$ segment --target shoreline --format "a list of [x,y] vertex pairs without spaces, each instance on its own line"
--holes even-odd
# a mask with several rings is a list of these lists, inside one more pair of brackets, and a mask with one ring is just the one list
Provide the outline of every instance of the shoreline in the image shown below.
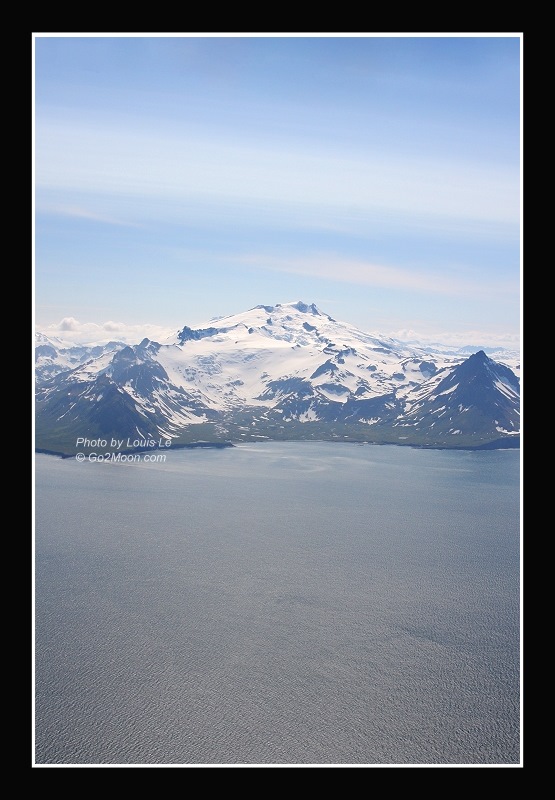
[[[406,442],[385,442],[332,439],[265,439],[264,442],[259,441],[213,442],[202,441],[186,443],[176,443],[169,448],[155,447],[132,448],[124,451],[126,455],[174,450],[189,449],[223,449],[232,448],[242,444],[260,444],[274,441],[279,443],[288,442],[327,442],[339,444],[409,447],[414,449],[429,450],[451,450],[472,452],[477,451],[512,450],[520,449],[520,436],[516,436],[512,439],[504,438],[477,445],[462,445],[421,444]],[[35,453],[55,456],[64,459],[75,458],[77,454],[43,448],[34,448]]]
[[[200,442],[182,443],[177,443],[171,447],[172,450],[183,449],[196,449],[200,448],[213,449],[218,449],[231,448],[236,446],[231,442],[212,442],[198,441]],[[159,447],[129,448],[122,452],[126,455],[131,455],[143,453],[161,452],[168,452],[169,448]],[[34,452],[38,454],[43,454],[55,456],[64,459],[76,458],[77,453],[67,453],[60,451],[51,450],[46,448],[35,448]]]

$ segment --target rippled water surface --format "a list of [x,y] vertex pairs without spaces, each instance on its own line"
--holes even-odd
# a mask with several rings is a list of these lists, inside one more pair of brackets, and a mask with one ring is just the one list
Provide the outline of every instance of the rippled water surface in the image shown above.
[[36,524],[36,762],[40,764],[380,764],[519,763],[519,455],[514,451],[471,453],[325,443],[266,443],[223,450],[184,450],[167,453],[166,464],[90,464],[37,455]]

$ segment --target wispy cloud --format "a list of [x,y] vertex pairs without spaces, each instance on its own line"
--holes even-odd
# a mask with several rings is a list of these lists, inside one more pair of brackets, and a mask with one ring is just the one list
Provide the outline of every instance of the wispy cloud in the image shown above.
[[262,204],[270,210],[290,206],[315,212],[330,209],[348,216],[365,216],[376,213],[442,220],[471,220],[489,224],[517,225],[519,218],[518,172],[501,166],[457,162],[432,158],[409,158],[390,153],[350,152],[315,147],[311,150],[300,144],[288,147],[254,141],[249,145],[211,136],[202,139],[185,132],[183,136],[157,135],[120,127],[81,125],[75,122],[44,121],[37,139],[37,183],[39,190],[90,193],[117,198],[121,205],[131,198],[146,200],[160,211],[160,204],[167,208],[176,202],[202,201],[210,205],[212,214],[219,203]]
[[368,286],[405,291],[430,293],[453,296],[470,296],[478,294],[518,294],[519,287],[508,282],[497,282],[489,284],[481,280],[466,279],[457,275],[444,275],[413,269],[406,269],[363,261],[330,256],[326,254],[309,256],[305,258],[275,257],[262,254],[249,254],[236,259],[242,263],[269,270]]
[[66,217],[83,219],[96,222],[118,226],[131,227],[140,227],[136,222],[128,221],[105,214],[98,213],[86,208],[70,205],[64,205],[52,204],[45,202],[41,202],[37,204],[37,211],[44,214],[49,214]]

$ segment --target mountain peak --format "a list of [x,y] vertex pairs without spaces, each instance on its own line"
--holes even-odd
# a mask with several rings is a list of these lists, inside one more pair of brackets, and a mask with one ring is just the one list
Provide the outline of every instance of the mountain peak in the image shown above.
[[297,311],[301,311],[301,314],[313,314],[316,316],[321,316],[325,317],[328,314],[323,314],[315,303],[305,303],[301,300],[297,300],[296,302],[286,303],[276,303],[275,308],[293,308]]
[[308,304],[304,303],[301,299],[297,301],[282,303],[278,303],[273,306],[261,304],[254,307],[254,309],[264,310],[268,313],[272,313],[277,309],[295,309],[303,313],[309,313],[315,315],[322,315],[322,313],[314,303]]
[[297,303],[287,303],[284,305],[289,305],[296,309],[304,314],[316,314],[320,315],[320,313],[316,307],[315,302],[308,305],[301,300],[297,300]]

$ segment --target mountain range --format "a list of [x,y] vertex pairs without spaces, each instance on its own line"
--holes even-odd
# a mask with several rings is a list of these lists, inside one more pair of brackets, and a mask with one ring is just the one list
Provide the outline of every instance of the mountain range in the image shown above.
[[185,326],[162,343],[146,339],[133,346],[116,341],[92,346],[72,346],[44,334],[36,334],[36,448],[53,452],[74,453],[78,438],[139,440],[164,438],[175,443],[309,439],[406,444],[430,447],[518,447],[520,394],[518,357],[508,351],[495,351],[496,361],[482,349],[469,353],[473,348],[417,347],[337,321],[314,305],[301,302],[259,305],[239,314],[213,320],[201,327]]

